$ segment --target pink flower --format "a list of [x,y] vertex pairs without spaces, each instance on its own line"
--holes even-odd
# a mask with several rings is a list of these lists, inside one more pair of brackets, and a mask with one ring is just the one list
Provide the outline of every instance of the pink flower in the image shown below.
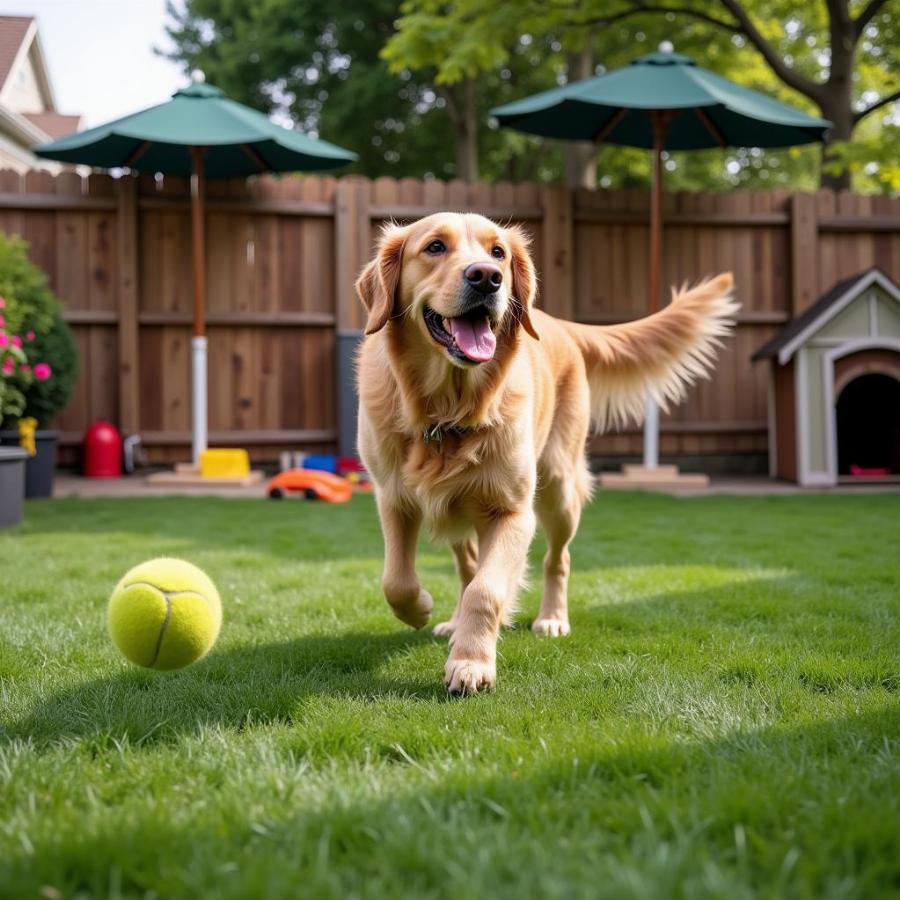
[[0,309],[1,309],[5,308],[6,304],[6,300],[1,296],[0,297]]
[[21,348],[22,346],[22,341],[20,336],[14,335],[12,338],[12,343],[14,347]]
[[23,374],[27,374],[31,373],[31,366],[27,364],[22,364],[20,367],[20,372]]
[[52,369],[50,365],[42,362],[35,365],[34,370],[35,378],[40,381],[44,381],[50,378],[52,374]]
[[4,360],[2,371],[4,375],[12,375],[15,369],[15,365],[13,360],[10,356]]
[[30,330],[26,333],[26,337],[27,341],[32,342],[35,340],[36,335],[34,331]]
[[7,347],[9,344],[9,336],[4,333],[0,333],[0,348]]

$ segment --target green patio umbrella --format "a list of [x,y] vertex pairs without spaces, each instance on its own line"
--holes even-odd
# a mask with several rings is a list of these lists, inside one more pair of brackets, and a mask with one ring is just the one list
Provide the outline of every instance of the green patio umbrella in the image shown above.
[[[778,148],[821,141],[832,123],[809,115],[755,91],[740,86],[697,65],[692,58],[672,52],[671,44],[663,43],[659,51],[641,57],[622,69],[550,90],[496,108],[490,112],[503,125],[545,137],[652,149],[654,154],[650,217],[649,312],[659,309],[662,229],[663,151],[726,147]],[[644,438],[644,465],[654,469],[658,463],[658,410],[648,401]]]
[[35,154],[49,159],[101,168],[122,168],[191,177],[194,336],[192,341],[193,457],[196,464],[207,443],[207,341],[205,333],[205,253],[204,202],[206,177],[237,177],[263,173],[328,169],[355,161],[355,153],[274,124],[265,115],[227,98],[221,90],[196,79],[189,87],[175,92],[169,101],[100,126],[34,148]]

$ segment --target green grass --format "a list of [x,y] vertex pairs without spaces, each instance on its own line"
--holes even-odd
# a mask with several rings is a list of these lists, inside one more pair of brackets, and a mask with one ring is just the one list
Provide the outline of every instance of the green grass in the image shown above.
[[[676,499],[647,495],[603,495],[588,509],[573,550],[572,637],[556,641],[531,635],[524,626],[536,609],[538,581],[524,599],[520,625],[501,640],[498,691],[466,700],[448,700],[441,683],[446,644],[393,621],[379,593],[381,543],[372,502],[364,497],[347,506],[192,499],[45,502],[30,504],[24,527],[0,534],[0,891],[3,897],[575,897],[769,897],[830,898],[898,896],[900,887],[900,495]],[[119,657],[105,634],[105,596],[127,567],[154,554],[182,555],[209,570],[224,596],[225,626],[216,650],[196,667],[169,675],[136,670]],[[452,608],[456,585],[448,552],[425,545],[419,568],[443,618]]]

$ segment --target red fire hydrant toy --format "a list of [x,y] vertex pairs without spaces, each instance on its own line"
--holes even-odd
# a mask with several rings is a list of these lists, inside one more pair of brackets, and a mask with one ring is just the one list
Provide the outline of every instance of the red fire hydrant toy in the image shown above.
[[117,428],[111,423],[105,420],[97,420],[88,428],[85,435],[83,453],[83,473],[86,477],[101,478],[116,478],[122,476],[122,438]]

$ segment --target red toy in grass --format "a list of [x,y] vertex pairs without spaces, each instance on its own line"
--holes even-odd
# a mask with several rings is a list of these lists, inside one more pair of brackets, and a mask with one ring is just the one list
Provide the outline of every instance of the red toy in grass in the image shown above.
[[293,494],[302,494],[308,499],[321,500],[333,503],[342,503],[350,501],[353,491],[353,486],[347,479],[326,471],[296,468],[284,471],[269,481],[268,488],[268,497],[275,499],[282,499]]

